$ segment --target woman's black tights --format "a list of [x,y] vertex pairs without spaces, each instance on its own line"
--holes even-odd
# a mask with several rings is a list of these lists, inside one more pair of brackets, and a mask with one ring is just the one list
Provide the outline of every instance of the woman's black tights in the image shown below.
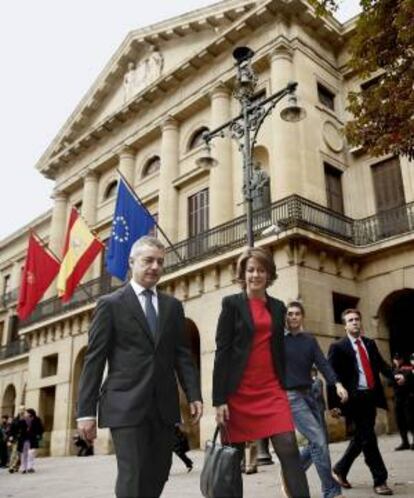
[[310,498],[310,494],[305,472],[301,464],[299,452],[296,439],[294,432],[286,432],[271,436],[272,444],[280,462],[285,484],[290,498]]

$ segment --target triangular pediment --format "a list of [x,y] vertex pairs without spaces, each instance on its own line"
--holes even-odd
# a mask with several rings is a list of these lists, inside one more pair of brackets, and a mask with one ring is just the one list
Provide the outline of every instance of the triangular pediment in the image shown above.
[[193,52],[200,50],[239,19],[265,0],[225,0],[160,23],[130,32],[124,41],[93,84],[43,155],[36,166],[40,170],[90,129],[124,106],[137,95],[184,61]]
[[130,33],[104,69],[41,158],[36,166],[46,177],[54,178],[61,165],[68,162],[70,158],[97,141],[146,107],[154,105],[156,99],[202,68],[211,67],[211,62],[252,32],[263,27],[279,16],[292,17],[310,27],[313,33],[331,44],[341,43],[342,25],[332,18],[328,19],[317,16],[313,7],[305,0],[226,0],[208,7]]

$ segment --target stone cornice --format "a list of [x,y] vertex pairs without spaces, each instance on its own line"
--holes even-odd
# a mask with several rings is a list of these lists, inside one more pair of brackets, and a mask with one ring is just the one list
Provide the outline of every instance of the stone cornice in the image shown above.
[[0,251],[6,247],[11,244],[14,244],[18,238],[22,237],[26,238],[30,229],[37,229],[41,225],[45,223],[51,219],[52,209],[49,209],[16,231],[12,233],[2,240],[0,242]]
[[[87,114],[98,108],[101,101],[107,94],[112,84],[125,70],[130,60],[150,47],[175,38],[180,38],[191,32],[195,33],[207,29],[215,29],[233,22],[247,11],[253,8],[257,2],[262,0],[226,0],[207,7],[195,10],[187,14],[174,17],[165,21],[136,30],[130,32],[121,45],[111,58],[92,86],[87,92],[36,165],[37,169],[43,172],[53,158],[59,146],[64,150],[70,143],[66,137],[71,133],[72,128],[80,127]],[[121,113],[114,119],[125,120]]]
[[[225,50],[233,46],[237,41],[275,17],[283,15],[295,19],[300,23],[305,22],[312,27],[315,33],[315,37],[319,37],[334,46],[340,46],[341,42],[342,25],[333,18],[321,18],[315,15],[313,8],[304,0],[265,0],[257,3],[254,9],[250,3],[243,2],[244,8],[247,12],[210,42],[201,50],[180,64],[141,92],[133,99],[114,113],[103,120],[78,138],[74,143],[70,144],[55,156],[51,155],[55,145],[63,139],[64,133],[71,125],[71,117],[65,127],[42,157],[36,166],[44,175],[53,178],[60,166],[68,162],[74,157],[122,124],[138,112],[145,108],[185,79],[194,74],[201,68],[209,64]],[[117,58],[113,57],[110,62],[110,66],[119,65],[122,49]],[[72,116],[79,114],[86,104],[82,101]],[[98,94],[94,93],[95,100]]]
[[[214,75],[213,79],[197,92],[180,103],[163,110],[163,114],[149,122],[141,126],[126,137],[122,138],[118,144],[101,151],[87,166],[100,172],[102,164],[106,164],[113,158],[118,158],[121,150],[131,148],[133,143],[136,150],[153,138],[157,135],[161,136],[160,134],[166,114],[181,122],[189,115],[194,114],[188,110],[210,105],[211,94],[218,83],[230,87],[235,76],[233,66],[229,66],[221,75]],[[300,51],[335,77],[339,79],[343,76],[335,67],[332,61],[327,60],[322,53],[317,51],[298,38],[288,39],[282,34],[267,44],[257,49],[253,63],[260,71],[269,66],[270,62],[270,55],[273,49],[282,45],[287,48],[291,47],[293,51]],[[59,189],[71,190],[78,180],[80,174],[76,172],[71,175],[65,177],[63,182],[59,183]]]

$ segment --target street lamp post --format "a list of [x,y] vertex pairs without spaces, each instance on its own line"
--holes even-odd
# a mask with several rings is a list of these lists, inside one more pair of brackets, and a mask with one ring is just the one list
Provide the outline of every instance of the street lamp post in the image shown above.
[[254,53],[249,47],[237,47],[233,52],[233,56],[236,61],[237,81],[233,92],[236,99],[240,102],[241,110],[239,115],[213,130],[203,134],[203,138],[206,144],[205,154],[196,161],[199,166],[204,169],[210,169],[218,164],[218,161],[211,156],[211,141],[216,137],[224,137],[227,130],[232,138],[236,140],[243,159],[243,194],[246,205],[246,223],[247,243],[249,247],[254,247],[254,234],[252,204],[253,196],[257,187],[252,177],[253,153],[259,131],[264,121],[274,108],[285,96],[289,96],[288,104],[281,112],[282,119],[289,122],[297,122],[306,116],[305,110],[297,105],[295,91],[298,84],[294,82],[290,82],[283,88],[269,97],[257,102],[253,99],[258,80],[257,75],[251,64]]

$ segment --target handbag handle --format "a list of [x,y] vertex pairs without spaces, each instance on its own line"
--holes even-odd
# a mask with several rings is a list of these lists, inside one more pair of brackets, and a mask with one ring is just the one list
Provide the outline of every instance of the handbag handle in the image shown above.
[[227,428],[226,424],[217,424],[216,427],[214,434],[212,443],[215,445],[217,440],[218,435],[220,431],[220,429],[224,429],[226,438],[228,442],[228,444],[231,444],[229,436],[228,428]]

